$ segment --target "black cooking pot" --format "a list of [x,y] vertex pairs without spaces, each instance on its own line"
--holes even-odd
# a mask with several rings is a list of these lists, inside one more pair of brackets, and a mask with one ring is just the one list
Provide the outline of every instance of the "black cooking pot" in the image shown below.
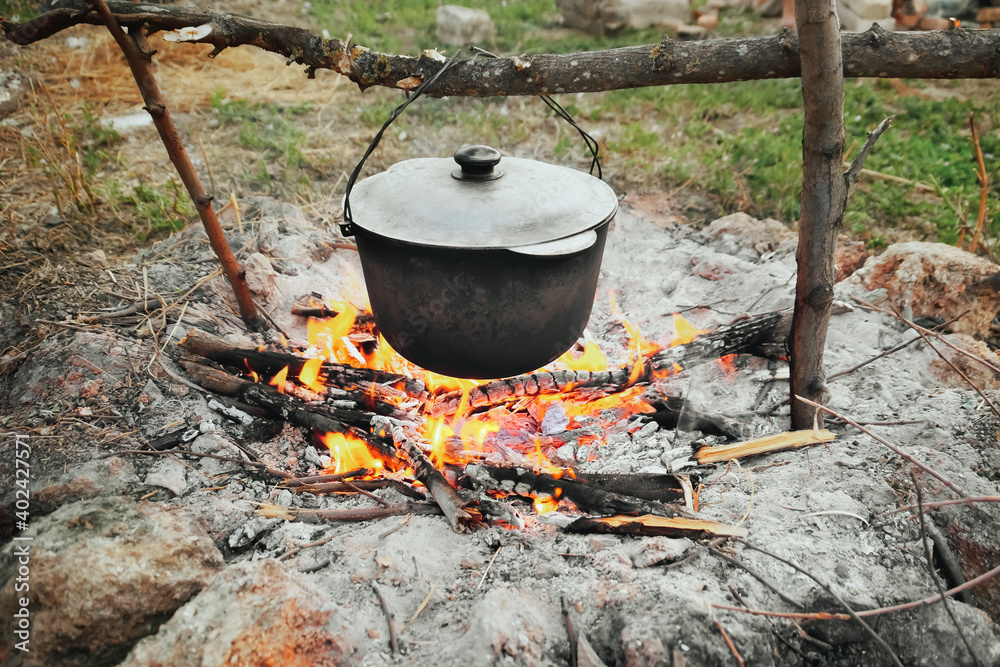
[[560,357],[582,334],[592,309],[608,227],[617,210],[617,195],[602,180],[575,170],[531,160],[501,157],[500,152],[485,146],[468,146],[457,151],[454,158],[424,158],[404,161],[356,184],[350,194],[351,222],[346,232],[355,234],[375,322],[391,346],[411,362],[438,373],[465,378],[497,378],[532,371]]

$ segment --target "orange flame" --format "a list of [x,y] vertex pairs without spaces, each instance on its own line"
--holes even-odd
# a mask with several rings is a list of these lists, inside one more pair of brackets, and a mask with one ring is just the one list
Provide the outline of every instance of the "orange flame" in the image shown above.
[[270,385],[275,386],[280,393],[284,393],[285,384],[286,382],[289,369],[288,366],[286,366],[274,376],[269,383]]
[[361,468],[372,468],[378,471],[383,467],[383,462],[372,455],[365,443],[353,435],[335,432],[329,432],[319,436],[330,452],[332,473],[338,473]]
[[482,451],[487,437],[492,434],[499,432],[500,426],[496,423],[491,421],[475,420],[470,420],[461,425],[459,435],[464,449],[474,451]]
[[558,361],[564,364],[570,369],[576,371],[584,370],[591,371],[603,371],[608,369],[608,362],[606,357],[597,345],[592,341],[588,340],[582,353],[577,357],[573,356],[572,351],[568,351],[559,357]]
[[454,430],[445,423],[445,419],[443,418],[431,418],[426,421],[420,432],[431,445],[430,461],[437,467],[441,467],[444,463],[448,462],[446,455],[447,440],[454,436]]
[[311,358],[305,362],[299,376],[299,380],[306,386],[318,394],[324,394],[324,386],[319,380],[319,373],[323,360],[320,358]]
[[694,340],[697,336],[707,333],[707,330],[699,330],[692,325],[678,313],[673,313],[673,319],[676,335],[671,341],[669,345],[671,347],[689,343]]
[[561,489],[557,488],[555,496],[545,496],[534,494],[532,494],[533,504],[535,509],[538,514],[546,514],[554,512],[558,509],[559,504],[558,495],[560,495]]
[[354,357],[348,349],[344,338],[352,331],[356,316],[356,310],[349,302],[330,302],[326,305],[339,313],[336,317],[324,319],[318,318],[309,318],[307,322],[307,340],[310,346],[315,347],[324,358],[342,363],[350,363]]

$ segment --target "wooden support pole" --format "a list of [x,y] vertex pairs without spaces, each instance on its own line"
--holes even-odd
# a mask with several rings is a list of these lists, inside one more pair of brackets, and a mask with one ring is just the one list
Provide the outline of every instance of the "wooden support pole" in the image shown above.
[[798,245],[796,253],[797,271],[796,293],[792,330],[791,361],[792,429],[810,429],[817,414],[815,409],[793,398],[797,395],[822,403],[827,393],[823,365],[823,354],[831,310],[836,272],[834,260],[837,237],[841,227],[847,199],[847,187],[843,174],[843,158],[845,139],[843,116],[844,101],[843,70],[839,21],[833,0],[796,0],[795,12],[800,43],[801,72],[804,112],[803,149],[803,183]]
[[146,111],[150,114],[170,159],[178,173],[197,209],[213,249],[220,262],[224,274],[232,288],[244,323],[252,330],[263,330],[264,323],[253,301],[244,274],[228,244],[212,205],[212,197],[207,194],[197,175],[181,140],[157,83],[151,67],[152,55],[148,47],[143,29],[134,26],[130,34],[125,33],[109,10],[105,0],[89,0],[100,18],[118,44],[124,55],[144,101]]

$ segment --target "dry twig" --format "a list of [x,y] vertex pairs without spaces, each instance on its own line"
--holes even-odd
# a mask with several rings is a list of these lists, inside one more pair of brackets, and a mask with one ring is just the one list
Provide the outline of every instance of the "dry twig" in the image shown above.
[[879,645],[887,654],[897,667],[904,667],[896,654],[884,639],[877,633],[839,596],[825,583],[810,572],[792,562],[762,548],[751,544],[745,544],[746,547],[769,556],[789,566],[813,580],[842,606],[851,619],[855,620]]
[[856,422],[828,407],[801,397],[796,397],[811,406],[837,418],[869,436],[890,449],[900,457],[936,478],[957,494],[963,497],[967,496],[966,492],[941,474],[934,470],[911,455],[907,454],[898,447],[880,437]]
[[213,249],[232,288],[240,309],[241,316],[248,327],[254,330],[261,328],[262,323],[249,291],[244,274],[230,248],[211,204],[213,198],[206,193],[177,132],[152,70],[152,54],[147,44],[144,29],[134,26],[130,35],[124,32],[104,0],[88,0],[123,52],[143,99],[146,109],[151,116],[169,156],[198,211]]
[[394,616],[389,607],[386,599],[377,583],[373,581],[371,585],[373,590],[377,596],[380,604],[384,612],[387,619],[390,638],[390,644],[393,654],[396,654],[398,650],[398,645],[395,627],[395,621]]
[[940,600],[977,667],[982,667],[982,663],[971,645],[947,600],[946,592],[936,571],[930,541],[928,535],[923,508],[922,492],[915,472],[911,469],[910,474],[917,496],[918,514],[921,530],[921,536],[928,568],[928,572],[940,595]]

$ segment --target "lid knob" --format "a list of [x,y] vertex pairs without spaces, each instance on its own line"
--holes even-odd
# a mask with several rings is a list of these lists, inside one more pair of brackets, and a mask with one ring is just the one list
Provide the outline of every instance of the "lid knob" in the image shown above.
[[483,145],[463,146],[454,153],[454,161],[459,164],[460,169],[452,172],[454,178],[465,181],[485,181],[498,179],[503,175],[503,171],[495,168],[501,160],[501,155],[499,151],[491,147]]

